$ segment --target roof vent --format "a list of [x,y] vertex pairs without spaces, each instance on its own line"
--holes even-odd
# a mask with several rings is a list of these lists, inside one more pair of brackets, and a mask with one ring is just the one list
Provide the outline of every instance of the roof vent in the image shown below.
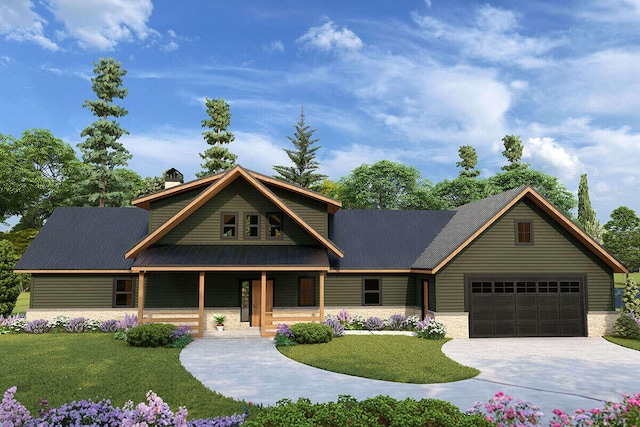
[[172,168],[164,172],[165,182],[165,189],[171,188],[180,185],[184,183],[184,179],[183,174],[174,168]]

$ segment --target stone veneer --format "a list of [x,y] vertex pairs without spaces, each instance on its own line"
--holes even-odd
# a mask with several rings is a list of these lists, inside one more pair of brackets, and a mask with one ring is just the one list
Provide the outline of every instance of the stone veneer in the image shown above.
[[599,337],[611,334],[616,320],[619,316],[620,313],[615,311],[590,311],[587,315],[587,329],[589,337]]
[[348,311],[351,316],[357,315],[361,315],[366,318],[374,316],[382,319],[387,318],[394,314],[401,314],[408,317],[413,315],[421,317],[421,307],[393,306],[347,306],[345,307],[325,307],[324,312],[325,316],[330,315],[336,316],[343,310]]

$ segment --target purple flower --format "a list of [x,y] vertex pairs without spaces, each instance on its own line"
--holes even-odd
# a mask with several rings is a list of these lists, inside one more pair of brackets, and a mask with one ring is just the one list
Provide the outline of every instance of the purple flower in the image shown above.
[[383,330],[384,328],[384,321],[381,319],[377,317],[371,317],[366,320],[364,327],[365,329],[371,331],[376,331]]
[[339,337],[343,336],[345,332],[345,328],[337,318],[330,318],[326,320],[325,319],[324,324],[332,327],[333,331],[333,336],[335,337]]
[[390,316],[388,323],[390,329],[393,330],[402,330],[406,328],[407,324],[407,317],[401,314],[394,314]]

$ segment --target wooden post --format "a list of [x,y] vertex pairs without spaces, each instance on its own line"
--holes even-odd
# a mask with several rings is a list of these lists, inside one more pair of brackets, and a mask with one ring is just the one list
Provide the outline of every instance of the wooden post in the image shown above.
[[266,281],[267,283],[266,271],[262,271],[261,276],[261,287],[260,310],[260,322],[262,334],[266,331],[266,321],[265,317],[266,305]]
[[325,272],[320,272],[319,281],[319,309],[320,323],[324,322],[324,295],[325,276]]
[[145,273],[140,270],[138,280],[138,320],[141,324],[143,320],[144,302],[144,289]]
[[199,337],[203,337],[204,333],[205,326],[204,305],[204,300],[205,278],[205,272],[200,270],[199,281],[199,331],[197,335]]

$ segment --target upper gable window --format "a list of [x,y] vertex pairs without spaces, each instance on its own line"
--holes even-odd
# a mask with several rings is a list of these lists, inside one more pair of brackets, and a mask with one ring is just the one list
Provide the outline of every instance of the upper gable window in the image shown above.
[[515,220],[515,244],[523,246],[534,246],[534,237],[533,220]]
[[267,237],[271,239],[281,239],[283,236],[283,214],[279,212],[274,213],[267,213],[268,223],[268,230]]
[[234,239],[237,238],[237,227],[238,223],[237,218],[237,213],[223,213],[222,216],[221,232],[221,236],[224,238]]
[[259,215],[256,213],[245,214],[245,233],[244,237],[248,239],[255,239],[259,238]]

